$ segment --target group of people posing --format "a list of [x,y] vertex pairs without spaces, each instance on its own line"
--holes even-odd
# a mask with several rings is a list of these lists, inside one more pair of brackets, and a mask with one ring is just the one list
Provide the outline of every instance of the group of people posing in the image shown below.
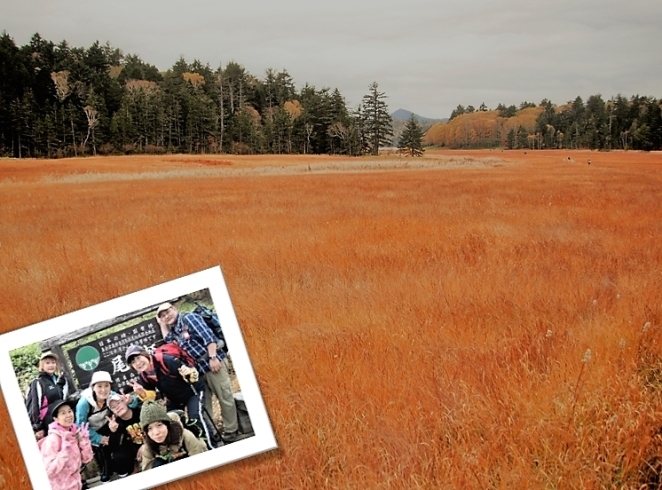
[[[218,445],[234,442],[238,435],[237,413],[225,355],[221,343],[200,316],[194,313],[181,313],[169,302],[157,308],[156,318],[166,343],[175,343],[194,361],[188,366],[180,356],[157,351],[150,354],[143,346],[132,345],[126,350],[125,361],[137,374],[131,384],[115,392],[110,374],[104,371],[94,371],[89,385],[75,402],[69,396],[69,387],[63,375],[58,376],[59,360],[55,353],[45,352],[39,360],[39,375],[30,385],[26,399],[26,405],[53,490],[79,490],[83,488],[82,467],[93,459],[97,462],[102,483],[108,481],[115,475],[120,478],[209,450]],[[212,395],[217,397],[221,408],[222,430],[217,431],[213,422]]]

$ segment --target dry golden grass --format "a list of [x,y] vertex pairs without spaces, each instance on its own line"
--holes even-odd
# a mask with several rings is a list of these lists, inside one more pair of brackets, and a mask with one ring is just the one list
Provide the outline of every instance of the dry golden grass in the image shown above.
[[[227,488],[408,488],[637,488],[654,483],[660,441],[662,389],[662,155],[635,153],[478,151],[470,152],[427,152],[424,159],[372,158],[350,160],[328,157],[137,157],[51,161],[0,161],[0,255],[3,332],[216,265],[222,266],[280,449],[164,486],[169,489]],[[14,462],[18,449],[13,431],[0,433],[0,488],[29,488],[25,470]],[[9,421],[4,403],[0,405],[0,419],[7,428]],[[90,171],[96,178],[71,178]]]

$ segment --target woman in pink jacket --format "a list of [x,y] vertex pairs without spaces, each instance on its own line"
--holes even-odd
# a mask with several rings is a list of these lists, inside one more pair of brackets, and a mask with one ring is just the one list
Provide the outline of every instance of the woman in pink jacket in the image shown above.
[[81,490],[82,484],[80,470],[82,465],[92,461],[93,455],[87,424],[83,424],[80,428],[74,424],[75,416],[74,410],[75,403],[65,400],[59,400],[51,405],[50,409],[53,421],[49,426],[49,431],[47,436],[39,442],[40,449],[49,479],[53,490]]

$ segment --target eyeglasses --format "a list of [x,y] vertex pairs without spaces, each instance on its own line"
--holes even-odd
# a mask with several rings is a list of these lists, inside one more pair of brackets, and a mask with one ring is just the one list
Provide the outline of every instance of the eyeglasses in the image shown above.
[[158,314],[159,318],[161,318],[162,317],[164,313],[171,311],[173,307],[172,306],[168,308],[163,310]]

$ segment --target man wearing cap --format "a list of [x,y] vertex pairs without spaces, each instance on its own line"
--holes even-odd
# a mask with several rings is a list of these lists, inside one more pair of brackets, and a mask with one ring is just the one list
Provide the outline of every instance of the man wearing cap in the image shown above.
[[26,406],[35,436],[38,440],[42,438],[47,434],[48,426],[45,422],[48,406],[56,401],[65,399],[69,391],[69,387],[65,377],[62,375],[58,376],[56,373],[58,369],[58,356],[52,352],[43,352],[38,362],[39,375],[31,382],[26,397]]
[[[112,457],[111,444],[111,431],[109,425],[109,418],[111,414],[108,402],[110,397],[117,393],[112,390],[112,379],[110,373],[105,371],[95,371],[92,376],[89,387],[83,390],[76,406],[76,424],[89,423],[89,436],[100,471],[101,481],[105,482],[110,480],[114,472],[120,473],[122,469],[117,467]],[[132,408],[138,407],[138,398],[131,395],[120,395],[127,400]]]
[[127,402],[124,396],[115,393],[110,395],[108,399],[108,406],[113,415],[107,416],[109,432],[109,445],[112,459],[114,463],[115,470],[121,479],[134,471],[136,458],[140,448],[145,441],[140,425],[140,407],[135,408],[131,408]]
[[219,401],[223,425],[223,433],[221,437],[225,443],[235,441],[238,433],[238,425],[236,408],[231,383],[227,369],[223,350],[217,348],[217,340],[201,316],[194,313],[181,314],[171,303],[164,303],[157,308],[156,317],[166,342],[175,342],[189,354],[196,362],[196,367],[205,381],[206,398],[205,407],[208,414],[212,414],[212,394],[216,396]]

